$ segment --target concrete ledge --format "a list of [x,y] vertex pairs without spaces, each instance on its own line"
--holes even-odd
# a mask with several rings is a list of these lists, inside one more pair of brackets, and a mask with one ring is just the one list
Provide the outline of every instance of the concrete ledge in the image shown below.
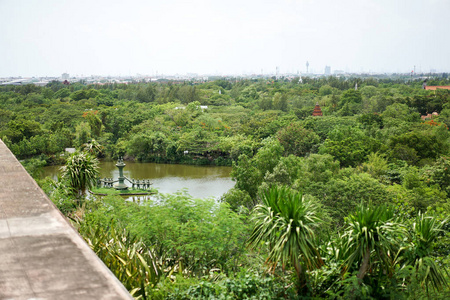
[[124,287],[89,247],[61,214],[2,141],[0,139],[0,299],[107,299],[133,299]]

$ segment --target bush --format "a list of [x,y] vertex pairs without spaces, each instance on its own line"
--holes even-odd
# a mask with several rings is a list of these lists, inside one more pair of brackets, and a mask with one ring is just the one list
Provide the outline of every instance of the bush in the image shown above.
[[[154,297],[154,299],[175,299],[179,300],[204,299],[265,299],[296,299],[297,297],[292,287],[285,289],[282,282],[274,277],[269,275],[254,273],[250,273],[246,270],[243,270],[234,277],[226,278],[216,281],[203,279],[196,282],[191,281],[185,284],[186,280],[174,283],[172,287],[168,287],[170,290],[166,293],[160,293],[159,297]],[[167,288],[167,286],[163,286],[162,289]],[[160,294],[165,294],[162,298]]]
[[235,270],[239,264],[245,263],[246,258],[242,255],[245,253],[244,242],[248,233],[247,228],[240,216],[229,209],[227,203],[218,203],[213,199],[195,199],[185,193],[159,195],[156,199],[147,201],[141,205],[124,201],[119,197],[106,197],[98,204],[98,208],[86,215],[87,222],[107,227],[111,219],[115,219],[118,224],[126,228],[130,233],[143,240],[148,245],[153,245],[157,256],[163,259],[167,267],[175,267],[176,272],[184,275],[197,276],[202,276],[214,269],[229,272]]

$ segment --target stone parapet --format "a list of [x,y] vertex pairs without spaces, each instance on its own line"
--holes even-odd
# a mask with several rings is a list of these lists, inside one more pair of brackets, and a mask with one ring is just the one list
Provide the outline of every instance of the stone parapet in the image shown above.
[[1,140],[0,141],[0,299],[133,299],[124,287],[89,247],[78,233],[58,210]]

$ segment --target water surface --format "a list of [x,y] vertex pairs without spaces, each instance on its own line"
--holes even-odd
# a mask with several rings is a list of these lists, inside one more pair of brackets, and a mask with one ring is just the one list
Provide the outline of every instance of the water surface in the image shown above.
[[[161,193],[174,193],[186,188],[192,196],[198,198],[211,197],[218,198],[234,186],[234,182],[230,178],[231,167],[219,166],[196,166],[188,165],[166,164],[129,162],[125,161],[124,175],[131,179],[149,179],[153,183],[153,187],[157,188]],[[100,162],[100,176],[117,179],[119,175],[119,171],[114,162]],[[51,177],[56,178],[59,171],[60,166],[50,166],[44,168],[43,177]]]

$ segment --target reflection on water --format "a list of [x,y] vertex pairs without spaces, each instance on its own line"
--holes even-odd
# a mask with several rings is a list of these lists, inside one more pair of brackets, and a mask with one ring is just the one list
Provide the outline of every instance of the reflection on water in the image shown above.
[[[217,198],[234,186],[234,182],[230,178],[231,167],[215,166],[199,166],[149,163],[125,162],[124,175],[129,178],[138,179],[150,179],[154,187],[158,189],[160,193],[174,193],[186,188],[191,195],[197,198],[212,197]],[[115,165],[115,162],[100,162],[100,174],[101,178],[110,177],[117,179],[119,174],[118,169]],[[51,177],[56,178],[59,171],[59,167],[55,166],[44,167],[43,177]]]

